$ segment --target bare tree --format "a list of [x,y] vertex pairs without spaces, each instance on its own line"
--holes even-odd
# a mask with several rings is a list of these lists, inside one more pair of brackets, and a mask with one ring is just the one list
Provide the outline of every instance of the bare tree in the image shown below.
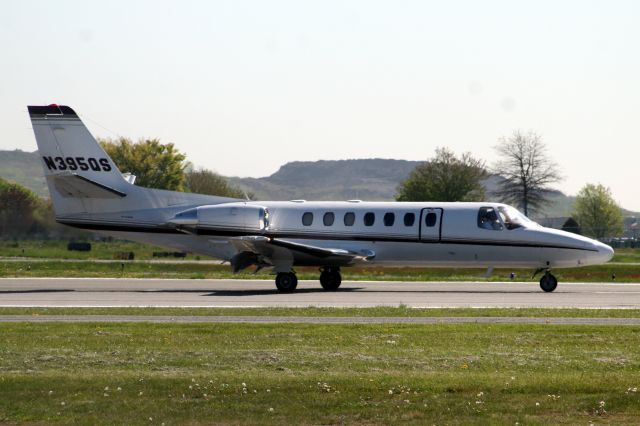
[[496,148],[501,158],[494,166],[495,172],[505,178],[495,193],[502,201],[516,205],[528,216],[532,209],[537,209],[548,203],[547,196],[552,189],[549,185],[560,180],[561,176],[557,171],[558,165],[546,154],[546,147],[540,135],[532,131],[525,133],[517,130],[508,138],[501,138]]

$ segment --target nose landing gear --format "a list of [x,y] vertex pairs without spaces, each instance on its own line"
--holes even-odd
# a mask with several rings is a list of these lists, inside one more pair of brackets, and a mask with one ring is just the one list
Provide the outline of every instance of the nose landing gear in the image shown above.
[[543,291],[548,292],[553,292],[556,288],[558,284],[557,278],[547,270],[541,278],[540,281],[540,286]]

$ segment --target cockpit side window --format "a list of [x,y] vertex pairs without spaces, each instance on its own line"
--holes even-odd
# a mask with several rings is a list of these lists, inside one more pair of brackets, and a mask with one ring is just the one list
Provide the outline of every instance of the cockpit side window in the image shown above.
[[503,230],[503,225],[496,211],[493,207],[480,207],[478,214],[477,224],[479,228],[491,230]]

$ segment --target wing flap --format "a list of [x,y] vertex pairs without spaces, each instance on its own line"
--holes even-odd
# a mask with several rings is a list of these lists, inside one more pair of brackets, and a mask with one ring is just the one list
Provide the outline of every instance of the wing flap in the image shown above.
[[[257,256],[261,264],[269,261],[275,257],[281,257],[284,250],[294,258],[304,258],[307,262],[316,260],[319,265],[326,263],[337,265],[349,265],[358,262],[371,261],[375,256],[375,252],[371,250],[366,250],[354,251],[338,248],[327,248],[280,239],[263,236],[242,236],[244,237],[233,238],[229,241],[237,249],[239,253],[245,253],[241,259],[249,259],[246,254],[251,253]],[[244,266],[247,261],[239,262]]]

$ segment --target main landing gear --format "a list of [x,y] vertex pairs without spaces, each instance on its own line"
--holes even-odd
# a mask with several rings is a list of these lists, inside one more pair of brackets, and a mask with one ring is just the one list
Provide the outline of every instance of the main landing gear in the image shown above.
[[277,273],[275,282],[277,289],[281,292],[286,293],[290,293],[296,290],[298,281],[297,277],[294,272],[281,272]]
[[[341,276],[339,267],[324,267],[320,269],[320,283],[323,289],[327,291],[335,291],[341,286]],[[297,275],[293,272],[279,272],[276,276],[275,283],[278,290],[283,293],[291,293],[295,291],[298,283]]]
[[324,290],[329,291],[336,291],[340,287],[341,283],[341,276],[339,268],[324,267],[319,270],[321,271],[320,278],[320,283]]

